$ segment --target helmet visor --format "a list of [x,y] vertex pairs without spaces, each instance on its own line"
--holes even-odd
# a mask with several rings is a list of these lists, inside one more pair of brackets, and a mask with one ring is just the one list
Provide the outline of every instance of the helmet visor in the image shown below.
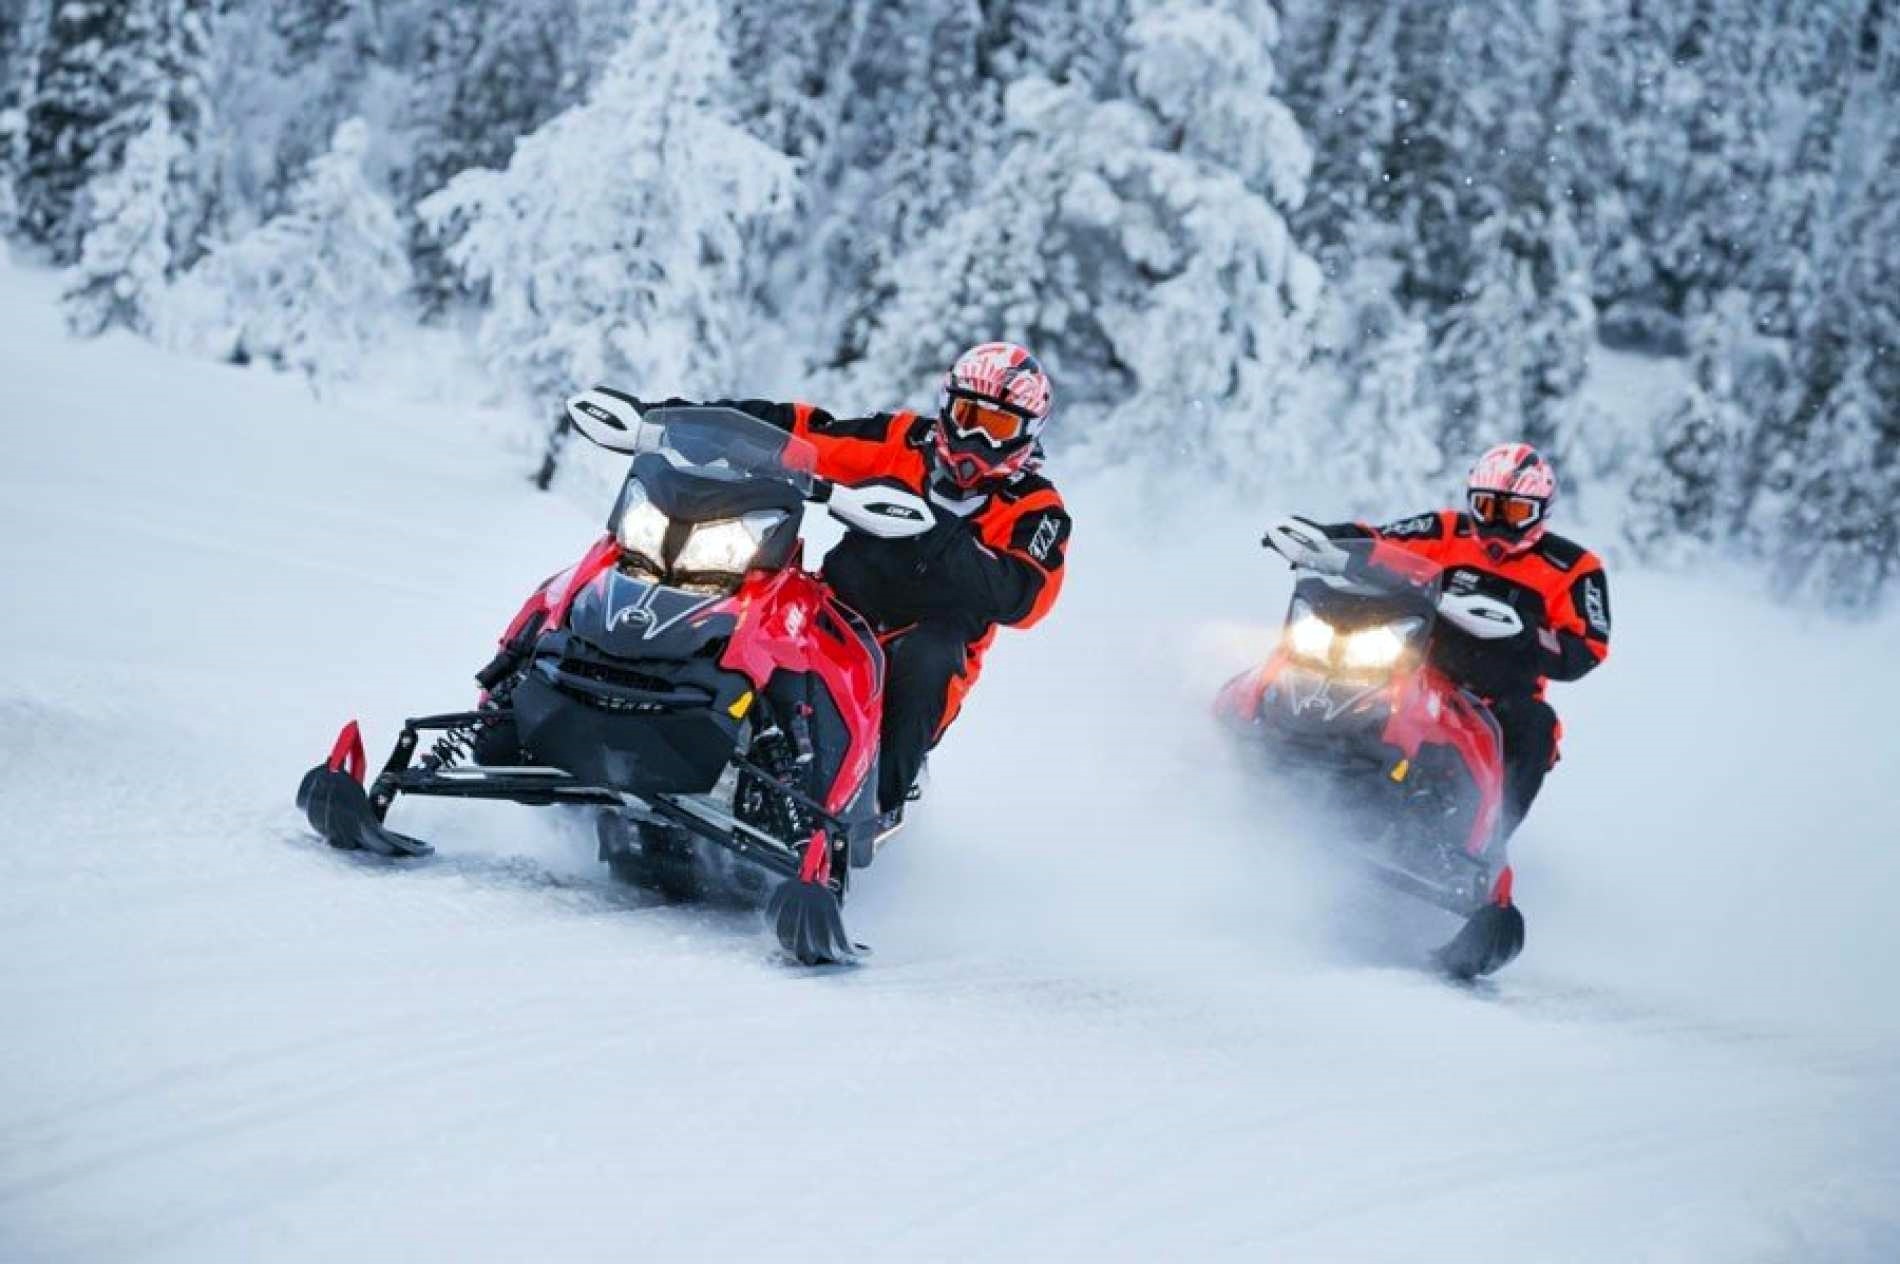
[[1480,523],[1517,532],[1527,530],[1541,520],[1545,506],[1544,501],[1539,498],[1492,491],[1474,490],[1468,493],[1468,502],[1471,515]]
[[1027,432],[1027,422],[1023,417],[999,405],[967,396],[951,396],[943,419],[959,439],[983,441],[993,448],[1001,449],[1024,438]]

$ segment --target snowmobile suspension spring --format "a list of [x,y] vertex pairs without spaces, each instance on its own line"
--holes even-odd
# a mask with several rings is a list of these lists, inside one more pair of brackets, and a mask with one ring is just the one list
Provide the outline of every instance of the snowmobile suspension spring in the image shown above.
[[481,726],[479,722],[444,731],[433,743],[430,753],[423,757],[422,765],[432,771],[440,771],[454,767],[471,754]]

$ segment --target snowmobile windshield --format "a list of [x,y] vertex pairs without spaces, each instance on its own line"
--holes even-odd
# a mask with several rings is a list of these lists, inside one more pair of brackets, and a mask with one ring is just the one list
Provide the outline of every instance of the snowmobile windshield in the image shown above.
[[1436,604],[1442,587],[1439,567],[1389,544],[1371,540],[1335,540],[1349,557],[1341,575],[1301,567],[1289,607],[1283,643],[1290,659],[1301,667],[1327,675],[1364,682],[1384,679],[1424,653],[1437,618]]
[[1307,570],[1299,570],[1295,596],[1306,608],[1337,624],[1348,626],[1375,625],[1398,619],[1419,618],[1428,625],[1435,619],[1437,602],[1442,589],[1442,570],[1438,565],[1391,544],[1371,539],[1346,539],[1332,541],[1349,555],[1343,574],[1329,575]]
[[723,407],[674,407],[647,411],[644,419],[664,425],[663,448],[673,465],[711,479],[769,478],[791,484],[802,497],[812,493],[817,454],[811,444],[771,424],[737,410]]

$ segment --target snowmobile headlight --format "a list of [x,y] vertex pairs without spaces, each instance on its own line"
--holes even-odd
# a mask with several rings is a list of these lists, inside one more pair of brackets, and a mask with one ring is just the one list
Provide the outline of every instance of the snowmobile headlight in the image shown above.
[[1329,655],[1335,636],[1335,628],[1309,610],[1297,614],[1287,627],[1287,642],[1295,657],[1324,662]]
[[1405,647],[1405,640],[1390,628],[1382,626],[1362,630],[1349,635],[1345,640],[1343,658],[1344,664],[1348,669],[1362,670],[1388,668],[1395,663]]
[[675,570],[695,576],[718,575],[741,576],[749,567],[768,534],[786,519],[784,511],[766,510],[747,514],[737,518],[697,524],[693,529],[674,560]]
[[1361,630],[1347,636],[1344,641],[1343,662],[1349,670],[1378,670],[1391,668],[1398,662],[1421,623],[1419,619],[1408,619]]
[[616,531],[617,540],[622,549],[656,572],[663,573],[663,542],[670,523],[668,517],[642,495],[637,495],[624,506]]

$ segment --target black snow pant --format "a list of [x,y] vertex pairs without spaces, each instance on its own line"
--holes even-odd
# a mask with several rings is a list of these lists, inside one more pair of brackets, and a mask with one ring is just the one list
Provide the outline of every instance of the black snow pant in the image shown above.
[[969,682],[967,668],[969,645],[961,626],[926,621],[909,630],[888,646],[879,765],[879,798],[881,810],[888,811],[902,805],[922,769],[926,754],[939,736],[954,700],[958,703]]
[[1505,763],[1504,826],[1506,834],[1514,832],[1526,815],[1554,761],[1556,750],[1557,714],[1547,703],[1529,694],[1491,699],[1490,707],[1502,730]]

